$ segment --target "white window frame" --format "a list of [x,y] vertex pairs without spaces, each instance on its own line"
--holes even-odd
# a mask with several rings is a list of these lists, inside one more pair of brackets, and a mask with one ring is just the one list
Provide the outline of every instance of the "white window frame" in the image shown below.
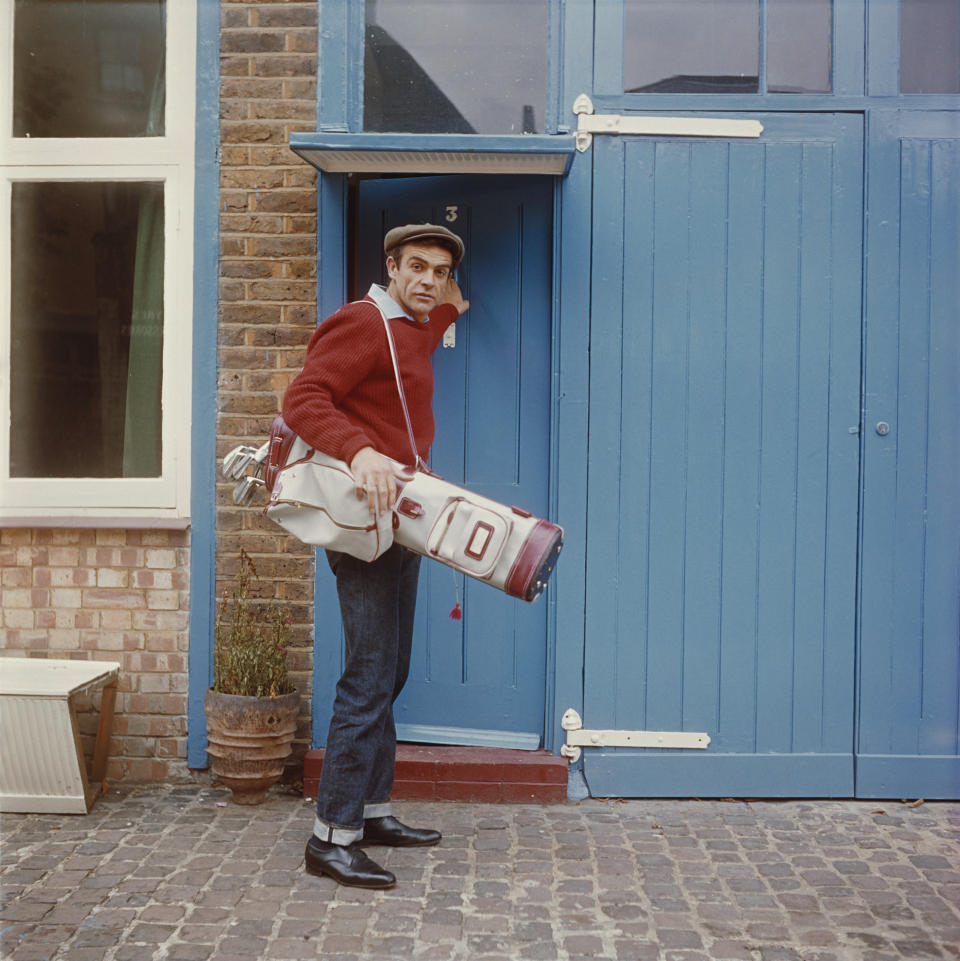
[[[193,232],[196,75],[196,0],[168,0],[166,18],[166,119],[164,136],[129,138],[29,138],[13,136],[13,46],[14,0],[0,0],[0,35],[3,39],[0,74],[0,526],[115,520],[152,523],[185,521],[189,515],[190,493],[193,279]],[[11,202],[13,183],[42,181],[150,181],[164,184],[164,299],[161,475],[156,478],[11,478],[9,473],[11,412]]]

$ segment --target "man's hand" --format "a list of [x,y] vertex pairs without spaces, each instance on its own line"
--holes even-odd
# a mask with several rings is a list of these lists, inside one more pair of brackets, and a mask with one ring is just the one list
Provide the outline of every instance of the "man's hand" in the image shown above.
[[438,300],[438,306],[441,304],[449,303],[456,307],[458,315],[462,315],[469,307],[469,301],[464,300],[461,291],[457,282],[452,275],[448,278],[443,294]]
[[366,498],[371,516],[391,510],[395,505],[397,494],[397,477],[408,480],[406,475],[396,473],[395,463],[368,445],[357,452],[349,464],[355,480],[355,489],[358,500]]

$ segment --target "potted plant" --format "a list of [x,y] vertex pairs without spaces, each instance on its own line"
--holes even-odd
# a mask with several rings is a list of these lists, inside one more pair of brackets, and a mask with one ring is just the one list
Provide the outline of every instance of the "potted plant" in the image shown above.
[[285,760],[291,753],[299,710],[299,694],[288,674],[286,644],[289,620],[276,604],[258,604],[250,598],[250,580],[257,575],[252,559],[241,549],[239,571],[233,588],[224,594],[215,618],[214,680],[205,697],[209,753],[214,777],[231,789],[233,801],[240,804],[261,804],[267,789],[283,775]]

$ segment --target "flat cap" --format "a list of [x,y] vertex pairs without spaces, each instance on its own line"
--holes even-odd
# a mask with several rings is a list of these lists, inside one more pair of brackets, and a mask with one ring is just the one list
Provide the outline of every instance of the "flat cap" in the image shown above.
[[387,252],[403,244],[415,242],[432,241],[439,242],[440,246],[450,249],[453,256],[453,268],[457,267],[465,252],[465,246],[461,238],[445,227],[426,223],[421,224],[411,224],[395,227],[388,231],[384,239],[384,251]]

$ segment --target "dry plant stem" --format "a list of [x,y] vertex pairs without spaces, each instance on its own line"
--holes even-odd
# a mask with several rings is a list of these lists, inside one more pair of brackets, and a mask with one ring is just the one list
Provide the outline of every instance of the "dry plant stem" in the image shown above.
[[288,674],[286,641],[289,619],[275,603],[265,605],[257,603],[250,598],[250,577],[256,577],[256,570],[252,560],[244,549],[240,551],[240,568],[234,588],[224,595],[219,605],[215,621],[214,678],[213,688],[216,692],[259,697],[274,697],[293,692],[295,687]]

